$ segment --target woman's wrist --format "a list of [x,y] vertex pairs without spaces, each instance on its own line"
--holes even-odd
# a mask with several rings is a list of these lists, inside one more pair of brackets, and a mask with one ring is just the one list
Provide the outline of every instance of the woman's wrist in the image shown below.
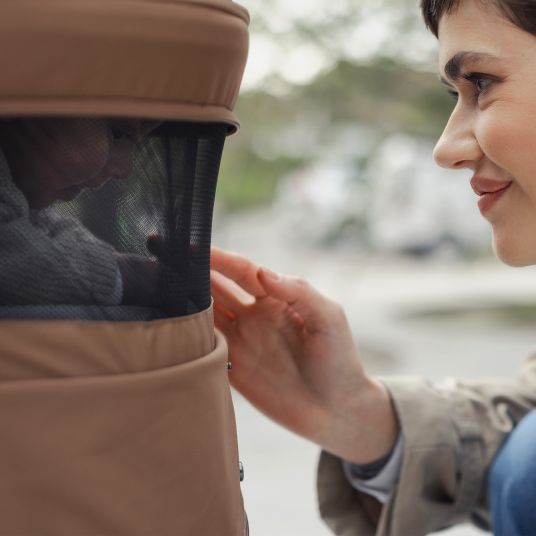
[[386,387],[381,382],[364,376],[361,386],[356,386],[353,396],[347,396],[344,402],[337,404],[327,419],[329,424],[324,428],[322,436],[318,442],[322,448],[343,459],[355,464],[366,464],[386,456],[394,447],[399,434],[399,426],[390,395]]

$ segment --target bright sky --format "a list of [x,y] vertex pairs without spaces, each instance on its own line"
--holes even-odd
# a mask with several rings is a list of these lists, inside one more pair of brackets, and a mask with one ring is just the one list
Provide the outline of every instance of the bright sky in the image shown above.
[[[237,0],[249,9],[252,19],[250,59],[247,66],[244,84],[245,89],[254,89],[266,83],[267,78],[275,74],[290,84],[306,84],[324,70],[329,68],[340,58],[362,61],[379,54],[398,57],[421,67],[433,68],[433,59],[435,51],[435,41],[418,21],[417,1],[412,0]],[[295,31],[295,26],[316,26],[315,34],[307,37]],[[402,20],[409,20],[413,23],[409,32],[401,29]]]

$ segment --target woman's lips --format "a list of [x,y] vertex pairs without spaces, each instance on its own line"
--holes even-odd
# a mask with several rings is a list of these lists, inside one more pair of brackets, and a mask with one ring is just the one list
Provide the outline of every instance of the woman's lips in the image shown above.
[[478,205],[481,212],[483,214],[490,210],[493,205],[503,196],[512,184],[514,181],[501,181],[480,177],[474,177],[471,181],[471,186],[473,190],[480,198]]

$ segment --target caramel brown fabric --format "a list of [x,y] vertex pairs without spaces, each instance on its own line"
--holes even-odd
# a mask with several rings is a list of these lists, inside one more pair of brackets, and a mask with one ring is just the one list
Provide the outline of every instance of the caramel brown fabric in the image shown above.
[[[69,138],[66,160],[78,150],[93,161],[103,156],[108,174],[99,185],[79,180],[80,189],[101,186],[99,203],[79,199],[54,219],[40,221],[42,235],[62,252],[54,267],[73,268],[68,255],[90,260],[79,285],[92,291],[91,278],[97,273],[98,287],[107,282],[105,296],[96,306],[110,305],[110,322],[95,320],[92,310],[66,312],[64,305],[82,306],[92,302],[48,299],[52,305],[63,306],[62,313],[35,298],[50,272],[42,262],[50,257],[22,256],[20,285],[32,286],[35,296],[21,304],[4,300],[1,317],[19,320],[0,320],[0,536],[243,536],[246,530],[241,493],[236,428],[228,380],[226,343],[214,330],[212,309],[189,315],[208,306],[210,299],[208,274],[213,197],[224,135],[239,128],[234,109],[247,57],[249,17],[247,11],[230,0],[4,0],[0,20],[0,117],[11,130],[24,119],[41,117],[150,119],[156,122],[144,155],[154,158],[153,165],[140,167],[133,183],[120,190],[108,163],[125,170],[130,162],[127,150],[122,161],[112,149],[94,154],[106,138],[117,150],[130,134],[111,120],[111,136],[87,141]],[[17,203],[4,203],[15,215],[4,224],[15,222],[27,230],[4,248],[9,254],[20,253],[36,223],[27,219],[29,202],[15,187],[16,175],[5,157],[3,185]],[[163,260],[168,288],[156,294],[167,303],[153,303],[150,285],[153,271],[143,271],[148,255]],[[168,319],[134,322],[129,307],[163,310]],[[178,273],[201,283],[197,287],[182,285],[171,269],[180,263],[166,254],[168,245],[187,267]],[[153,195],[164,209],[144,211],[140,199],[151,199]],[[60,229],[76,238],[70,249],[55,230]],[[22,320],[19,305],[41,320]],[[148,303],[129,302],[131,293],[138,298],[149,291]],[[45,155],[62,148],[56,137]],[[107,242],[97,253],[85,244]],[[186,295],[184,310],[176,311],[178,300]],[[75,201],[76,193],[52,200]],[[132,286],[134,275],[147,285]],[[119,199],[131,200],[125,211]],[[63,173],[81,173],[70,166]],[[118,266],[111,262],[119,251]],[[152,313],[142,318],[162,318]],[[38,211],[48,204],[31,206]],[[102,227],[110,233],[101,237]]]
[[223,337],[214,334],[212,309],[192,316],[152,322],[113,323],[45,321],[0,322],[1,357],[0,362],[0,535],[5,536],[244,536],[244,509],[240,492],[236,430],[227,375],[227,349]]
[[8,0],[3,2],[0,20],[0,116],[41,115],[95,115],[157,118],[228,123],[233,131],[238,127],[238,120],[233,113],[247,57],[249,17],[247,11],[230,0]]

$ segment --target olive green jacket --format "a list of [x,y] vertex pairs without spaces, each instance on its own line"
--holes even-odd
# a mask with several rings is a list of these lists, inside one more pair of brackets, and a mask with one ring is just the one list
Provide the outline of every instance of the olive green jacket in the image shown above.
[[321,454],[317,479],[319,506],[322,518],[337,536],[418,536],[427,534],[461,522],[471,521],[483,528],[490,528],[490,518],[487,506],[487,473],[494,456],[508,434],[524,415],[536,406],[536,354],[527,361],[518,380],[484,380],[477,382],[447,382],[438,386],[420,379],[382,379],[390,391],[404,438],[404,457],[399,482],[385,505],[381,506],[376,501],[352,488],[343,473],[341,460],[325,452]]

